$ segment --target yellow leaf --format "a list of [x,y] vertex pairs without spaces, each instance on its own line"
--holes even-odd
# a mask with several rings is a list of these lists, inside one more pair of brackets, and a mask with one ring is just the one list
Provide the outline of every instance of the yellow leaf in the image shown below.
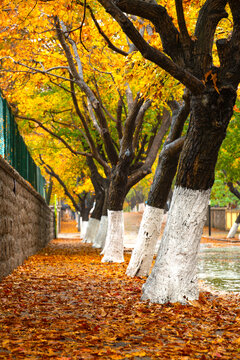
[[233,341],[236,342],[234,343],[240,344],[240,337],[239,337]]
[[217,74],[215,73],[216,74],[211,74],[211,79],[213,82],[215,90],[219,93],[217,94],[220,94],[219,89],[218,89],[216,84],[217,82]]

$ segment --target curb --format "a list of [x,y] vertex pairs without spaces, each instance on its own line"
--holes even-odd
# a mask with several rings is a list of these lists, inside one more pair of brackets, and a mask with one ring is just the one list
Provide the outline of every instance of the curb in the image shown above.
[[240,240],[236,240],[224,239],[215,238],[206,236],[202,236],[203,239],[208,240],[220,241],[230,243],[238,243],[239,245],[240,241]]

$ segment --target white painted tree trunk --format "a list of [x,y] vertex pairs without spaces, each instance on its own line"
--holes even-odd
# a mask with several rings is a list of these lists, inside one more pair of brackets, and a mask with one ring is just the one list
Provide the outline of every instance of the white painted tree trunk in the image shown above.
[[81,233],[81,220],[82,220],[80,215],[77,211],[75,214],[75,216],[76,226],[79,232]]
[[199,293],[198,287],[197,264],[197,256],[204,224],[206,217],[209,198],[211,190],[198,191],[180,187],[176,187],[173,196],[163,237],[161,241],[159,250],[155,264],[151,273],[143,287],[143,292],[142,299],[157,303],[176,302],[185,303],[189,300],[198,299]]
[[108,220],[108,216],[105,215],[101,217],[101,219],[97,235],[96,236],[93,245],[94,248],[102,248],[104,247],[107,234]]
[[130,261],[127,269],[126,274],[130,276],[148,276],[152,263],[156,245],[160,235],[161,226],[164,210],[152,206],[146,205],[139,230],[137,239],[135,247],[132,253]]
[[[156,244],[154,253],[157,254],[160,246],[161,238],[159,237]],[[163,214],[162,218],[162,222],[161,224],[162,226],[164,222],[166,225],[166,221],[168,214],[168,213],[164,214]]]
[[123,250],[124,250],[123,242],[124,238],[124,224],[123,211],[114,211],[108,210],[108,226],[106,242],[104,250],[104,257],[102,258],[102,262],[114,262],[119,263],[124,262]]
[[84,240],[86,232],[88,225],[88,221],[81,221],[81,237],[83,240],[84,243]]
[[94,218],[90,218],[88,222],[88,226],[86,230],[86,233],[84,238],[84,242],[87,243],[93,243],[95,239],[96,235],[97,234],[100,222],[99,220]]
[[232,226],[227,236],[227,238],[234,238],[240,224],[235,222]]

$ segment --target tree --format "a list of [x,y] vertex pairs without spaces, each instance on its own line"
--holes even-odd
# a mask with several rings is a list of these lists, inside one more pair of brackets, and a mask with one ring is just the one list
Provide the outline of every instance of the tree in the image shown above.
[[158,163],[152,184],[148,196],[147,204],[142,218],[136,243],[127,269],[126,274],[130,276],[148,276],[151,267],[154,254],[156,250],[156,245],[160,235],[162,220],[168,197],[177,168],[179,157],[184,141],[184,137],[180,137],[186,120],[189,113],[189,96],[185,96],[185,103],[181,106],[175,101],[170,101],[170,106],[172,109],[172,122],[170,132],[159,155]]
[[[116,89],[116,79],[125,80],[118,67],[114,72],[111,68],[112,64],[107,66],[103,57],[94,59],[85,53],[77,36],[74,24],[79,20],[79,16],[72,15],[71,22],[58,9],[58,15],[48,17],[50,6],[41,3],[37,11],[44,20],[43,25],[35,22],[35,37],[32,31],[33,23],[23,26],[24,31],[33,37],[29,43],[27,36],[24,40],[33,51],[38,51],[38,58],[32,58],[27,63],[18,58],[17,49],[19,45],[15,42],[5,53],[3,71],[7,74],[16,72],[19,76],[23,70],[29,75],[28,86],[23,86],[28,92],[30,83],[38,85],[31,89],[32,97],[32,107],[27,112],[23,105],[18,106],[17,118],[31,121],[58,139],[73,153],[87,158],[86,162],[90,168],[95,166],[94,170],[96,175],[96,163],[104,169],[105,181],[101,175],[91,176],[94,180],[102,178],[98,185],[99,200],[102,204],[95,208],[91,220],[100,220],[94,215],[103,205],[103,200],[101,194],[105,193],[105,184],[109,184],[108,207],[111,216],[116,216],[122,221],[122,207],[124,199],[129,189],[151,171],[151,167],[155,159],[162,140],[169,126],[169,116],[165,117],[158,113],[161,108],[147,116],[146,113],[152,103],[150,100],[138,94],[139,88],[130,90],[129,83],[123,93],[119,88],[114,94],[105,93],[106,77],[111,78]],[[110,240],[107,244],[106,251],[103,261],[123,261],[122,245],[119,253],[114,250],[112,243],[122,244],[110,230]],[[40,30],[48,33],[41,46],[35,45]],[[117,229],[118,219],[113,228],[110,219],[109,228],[119,235]],[[11,83],[15,90],[19,84],[19,78],[15,78]],[[98,43],[94,44],[88,41],[92,51],[99,47]],[[110,56],[112,60],[121,66],[115,54]],[[35,113],[36,103],[41,106],[37,117]],[[126,39],[124,48],[129,48]],[[9,61],[13,61],[13,66],[9,65]],[[91,234],[89,242],[94,238]],[[113,52],[107,52],[108,57]],[[33,17],[34,8],[30,15]],[[123,103],[126,98],[127,106]],[[11,96],[16,99],[16,94]],[[21,33],[17,28],[17,34]],[[47,47],[48,51],[43,50]]]
[[[94,194],[90,191],[86,191],[86,184],[84,187],[85,189],[81,192],[79,192],[79,178],[78,174],[70,179],[68,171],[68,174],[66,180],[69,184],[69,179],[71,180],[76,179],[76,181],[73,188],[69,189],[68,187],[61,177],[56,173],[52,167],[43,160],[40,154],[40,164],[43,166],[46,173],[49,174],[51,179],[53,178],[57,180],[57,181],[64,190],[64,198],[66,197],[70,200],[73,207],[76,213],[80,213],[82,220],[82,225],[80,230],[80,225],[78,222],[79,231],[81,230],[81,236],[84,238],[86,234],[86,231],[89,218],[89,214],[93,206],[94,200]],[[81,183],[86,181],[82,173]],[[73,189],[78,187],[77,192]],[[65,166],[64,167],[66,170]],[[78,220],[79,221],[79,217]]]
[[[190,90],[190,108],[191,118],[181,154],[173,197],[164,234],[154,267],[143,288],[143,299],[148,299],[152,302],[162,303],[179,301],[183,303],[189,300],[198,298],[196,259],[205,218],[212,185],[214,181],[214,172],[219,149],[226,134],[227,127],[232,115],[240,79],[240,24],[239,11],[240,1],[208,0],[200,8],[196,23],[193,38],[189,34],[182,0],[175,0],[175,7],[177,18],[175,23],[169,15],[167,9],[153,1],[149,2],[136,0],[118,0],[117,2],[109,0],[99,0],[108,13],[118,22],[124,31],[145,58],[153,62],[165,70]],[[155,27],[155,31],[160,37],[163,48],[162,51],[152,46],[144,39],[126,14],[147,18]],[[219,22],[231,15],[233,20],[233,28],[229,30],[226,38],[219,38],[216,42],[219,63],[213,62],[213,44]],[[178,30],[174,23],[178,24]]]

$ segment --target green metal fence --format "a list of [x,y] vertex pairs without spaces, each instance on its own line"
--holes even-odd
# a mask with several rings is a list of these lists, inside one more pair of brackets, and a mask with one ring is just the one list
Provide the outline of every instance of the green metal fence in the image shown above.
[[39,167],[35,163],[31,156],[23,139],[19,132],[18,127],[10,108],[5,100],[0,93],[0,155],[19,172],[20,175],[26,180],[45,198],[45,180],[40,171]]

